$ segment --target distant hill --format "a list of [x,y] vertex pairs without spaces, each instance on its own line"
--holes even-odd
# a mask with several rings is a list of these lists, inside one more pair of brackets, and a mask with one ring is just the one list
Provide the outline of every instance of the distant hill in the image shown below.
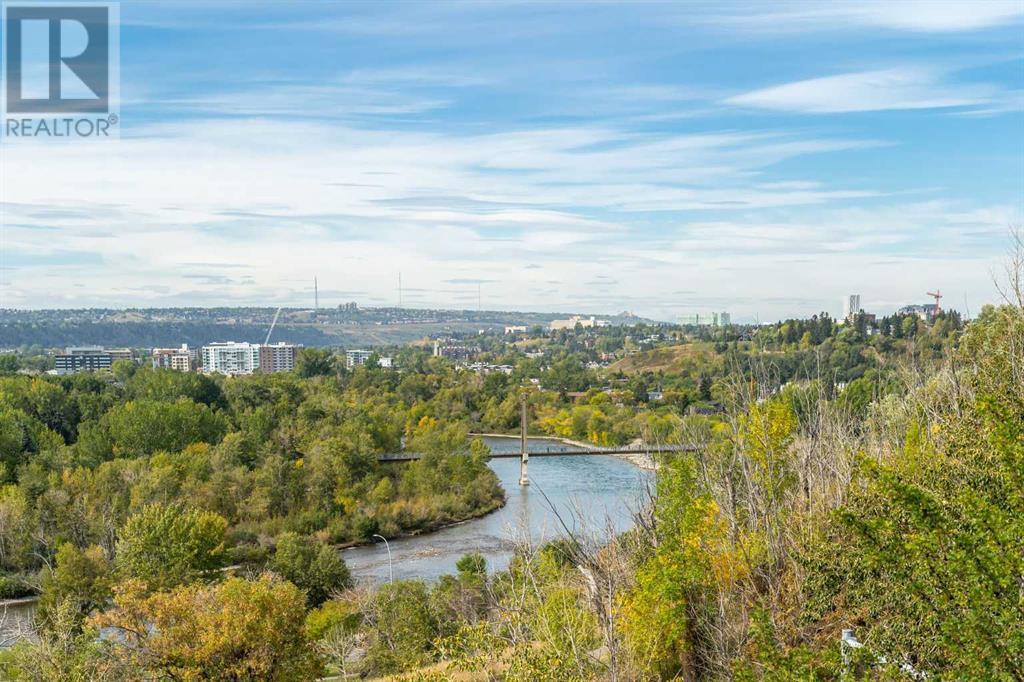
[[[53,348],[75,345],[99,345],[140,348],[176,346],[185,343],[194,346],[225,340],[259,342],[264,340],[276,312],[276,308],[191,308],[153,309],[0,310],[0,348],[34,345]],[[271,340],[299,343],[309,346],[393,345],[405,343],[431,335],[476,333],[480,329],[502,329],[505,325],[547,326],[551,320],[568,317],[568,313],[560,314],[507,311],[472,311],[393,308],[363,308],[350,304],[319,310],[283,308]],[[616,324],[646,322],[643,318],[618,315],[600,317]]]

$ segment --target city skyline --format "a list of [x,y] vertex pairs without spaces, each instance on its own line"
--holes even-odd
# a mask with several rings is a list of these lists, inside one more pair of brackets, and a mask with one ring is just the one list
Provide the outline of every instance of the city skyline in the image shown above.
[[5,142],[0,159],[0,307],[31,308],[313,305],[315,272],[321,304],[396,305],[400,272],[404,306],[604,314],[625,310],[669,322],[691,312],[729,310],[737,322],[840,312],[842,296],[858,291],[865,309],[884,313],[927,300],[926,292],[942,289],[949,307],[973,312],[998,298],[990,279],[1008,246],[1008,229],[1023,219],[1021,6],[1019,2],[947,3],[756,3],[616,6],[560,4],[403,4],[400,13],[369,4],[121,3],[121,139],[83,142]]

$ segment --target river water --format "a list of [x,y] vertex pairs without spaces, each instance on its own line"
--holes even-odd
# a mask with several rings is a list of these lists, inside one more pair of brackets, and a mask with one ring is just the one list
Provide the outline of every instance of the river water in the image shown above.
[[[519,459],[493,459],[490,463],[507,494],[507,505],[492,514],[420,536],[390,540],[394,579],[420,578],[430,580],[455,572],[456,561],[467,553],[478,552],[485,556],[490,572],[507,568],[514,542],[529,539],[534,545],[565,535],[558,516],[571,528],[588,534],[602,533],[609,527],[618,533],[631,527],[631,512],[637,507],[653,474],[622,459],[611,456],[534,457],[529,463],[530,486],[519,486]],[[384,544],[347,548],[342,555],[356,580],[379,582],[389,578],[388,554]],[[35,604],[19,603],[0,609],[0,648],[8,645],[30,626]],[[489,438],[483,438],[493,452],[519,452],[519,438]],[[546,439],[530,438],[530,449],[541,450],[556,447],[559,443]]]
[[[530,486],[519,486],[519,459],[493,459],[490,463],[507,494],[507,505],[492,514],[428,534],[390,541],[394,579],[419,578],[430,580],[455,571],[455,562],[468,552],[478,552],[484,555],[491,571],[507,568],[514,542],[529,539],[535,544],[564,535],[558,516],[573,530],[596,534],[609,527],[621,532],[631,527],[631,514],[637,507],[653,474],[624,460],[610,456],[533,457],[529,463]],[[385,581],[389,576],[388,554],[383,543],[346,549],[342,555],[356,580]],[[485,441],[493,452],[519,452],[519,439],[486,437]],[[558,444],[548,439],[531,438],[529,448],[541,450]]]

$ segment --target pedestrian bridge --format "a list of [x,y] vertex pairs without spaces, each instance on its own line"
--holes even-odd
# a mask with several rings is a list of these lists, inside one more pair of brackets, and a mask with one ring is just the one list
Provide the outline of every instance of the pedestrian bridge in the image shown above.
[[[553,445],[549,447],[530,449],[525,453],[527,457],[549,457],[606,455],[613,456],[635,454],[655,454],[685,452],[696,452],[698,447],[690,445],[641,445],[618,447],[586,447],[570,445]],[[421,458],[423,454],[410,452],[379,454],[377,460],[384,463],[413,461]],[[518,459],[522,458],[524,453],[520,452],[497,452],[491,454],[490,458],[509,458]]]

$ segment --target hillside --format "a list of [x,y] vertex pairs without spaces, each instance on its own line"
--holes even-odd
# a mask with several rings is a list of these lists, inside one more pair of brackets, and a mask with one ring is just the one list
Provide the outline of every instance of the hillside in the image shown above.
[[715,355],[712,343],[691,343],[678,345],[661,347],[646,351],[638,352],[621,359],[607,367],[609,372],[621,372],[625,374],[631,374],[643,372],[650,372],[679,373],[687,366],[698,364],[706,366],[716,363]]

